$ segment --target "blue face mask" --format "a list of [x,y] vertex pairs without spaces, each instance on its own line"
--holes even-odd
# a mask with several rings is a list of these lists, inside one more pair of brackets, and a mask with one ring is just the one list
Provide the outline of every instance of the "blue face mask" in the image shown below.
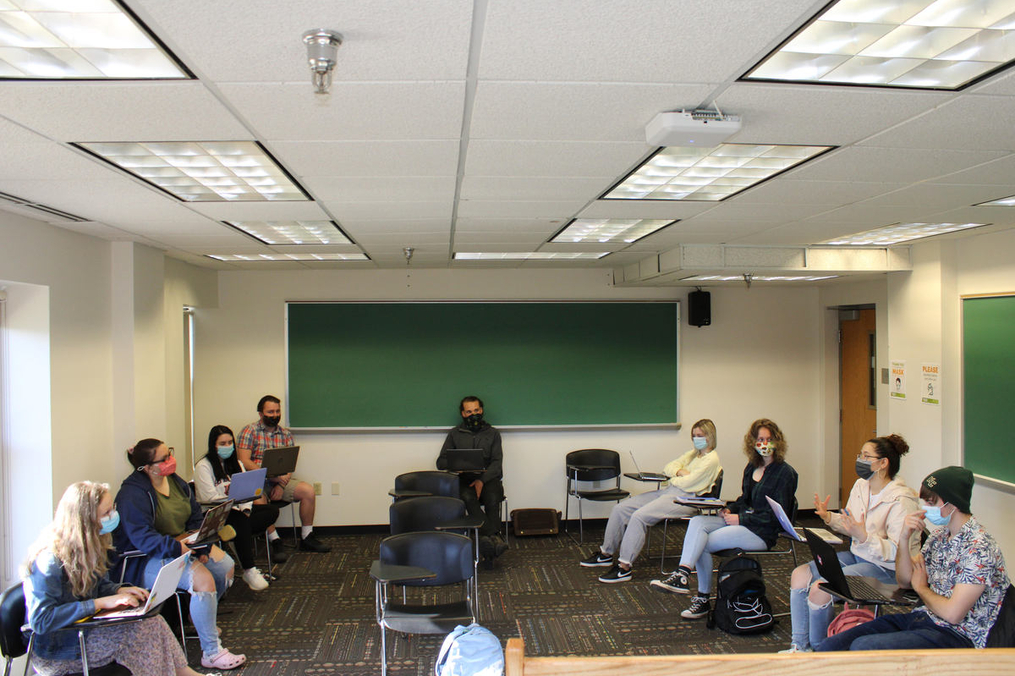
[[942,515],[940,506],[934,506],[926,505],[922,508],[925,512],[924,518],[931,523],[937,526],[945,526],[950,522],[950,518],[954,515],[954,511],[947,517]]
[[706,437],[692,437],[692,441],[695,449],[700,451],[705,449],[708,445],[708,441]]
[[232,444],[228,446],[217,446],[216,449],[218,454],[221,459],[225,460],[232,456],[235,451],[235,446],[236,445]]
[[100,534],[103,535],[111,533],[117,528],[120,522],[120,518],[118,512],[115,510],[107,516],[100,519]]

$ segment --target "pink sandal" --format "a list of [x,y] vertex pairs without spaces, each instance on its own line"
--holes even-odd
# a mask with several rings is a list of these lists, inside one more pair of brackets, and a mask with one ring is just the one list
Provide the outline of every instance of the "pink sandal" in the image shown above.
[[213,657],[202,656],[201,662],[202,666],[206,668],[228,670],[235,669],[243,665],[246,659],[245,655],[238,655],[231,653],[228,649],[224,648]]

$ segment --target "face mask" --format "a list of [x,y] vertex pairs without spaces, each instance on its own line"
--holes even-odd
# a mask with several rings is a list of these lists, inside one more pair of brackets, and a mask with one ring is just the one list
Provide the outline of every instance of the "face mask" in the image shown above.
[[282,416],[263,416],[264,425],[268,427],[275,427],[279,425]]
[[153,466],[156,470],[156,474],[159,476],[168,476],[176,472],[177,466],[175,457],[170,456],[163,462]]
[[219,456],[223,460],[227,459],[232,456],[235,451],[235,446],[236,445],[232,444],[227,446],[217,446],[216,449]]
[[483,417],[482,413],[478,413],[465,417],[465,423],[468,428],[474,430],[478,430],[481,426],[483,422]]
[[866,480],[873,476],[874,472],[871,467],[873,461],[869,460],[857,459],[855,465],[855,471],[859,478]]
[[770,442],[765,443],[760,441],[756,443],[755,448],[758,454],[763,457],[767,457],[771,456],[774,452],[775,448],[774,444]]
[[695,449],[700,451],[705,449],[708,445],[708,441],[706,437],[692,437],[692,441]]
[[115,510],[107,516],[100,519],[100,534],[103,535],[108,534],[115,530],[119,526],[120,518],[118,512]]
[[946,517],[942,515],[940,506],[928,506],[930,505],[922,507],[925,512],[924,518],[931,523],[937,526],[946,526],[950,521],[950,519],[954,512]]

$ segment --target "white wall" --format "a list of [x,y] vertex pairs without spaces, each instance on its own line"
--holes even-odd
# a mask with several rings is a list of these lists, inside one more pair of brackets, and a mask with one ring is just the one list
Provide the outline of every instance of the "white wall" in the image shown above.
[[[685,298],[687,289],[615,288],[607,271],[587,270],[414,270],[409,279],[404,271],[292,272],[226,272],[219,275],[219,308],[196,311],[198,352],[195,401],[198,440],[212,424],[226,424],[236,431],[256,418],[256,402],[263,393],[285,394],[284,301],[291,300],[642,299]],[[680,405],[682,421],[688,425],[701,417],[711,417],[719,427],[720,452],[730,477],[723,493],[734,496],[739,493],[739,478],[745,459],[740,450],[744,430],[756,417],[771,417],[783,427],[791,444],[789,460],[801,472],[801,494],[813,493],[820,459],[818,310],[816,289],[736,288],[713,291],[713,325],[696,329],[681,323]],[[302,447],[298,476],[325,484],[317,521],[319,525],[386,524],[389,488],[396,473],[432,467],[445,432],[421,433],[302,433],[297,438]],[[590,446],[636,451],[644,467],[659,467],[689,447],[689,430],[505,431],[505,486],[511,507],[564,507],[563,456],[567,451]],[[604,516],[611,505],[600,505],[588,513]],[[340,484],[339,496],[329,495],[332,481]],[[486,417],[495,425],[498,415],[491,408]],[[398,392],[393,390],[391,405],[397,412]],[[449,410],[456,411],[457,401],[448,401]]]

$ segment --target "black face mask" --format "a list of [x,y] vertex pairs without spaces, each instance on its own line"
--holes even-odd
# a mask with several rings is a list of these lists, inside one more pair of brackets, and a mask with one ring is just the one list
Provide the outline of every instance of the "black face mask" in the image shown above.
[[272,427],[276,427],[280,423],[281,417],[279,416],[263,416],[264,426]]
[[465,422],[466,427],[473,431],[478,430],[482,426],[483,422],[483,417],[482,413],[477,413],[466,417]]

